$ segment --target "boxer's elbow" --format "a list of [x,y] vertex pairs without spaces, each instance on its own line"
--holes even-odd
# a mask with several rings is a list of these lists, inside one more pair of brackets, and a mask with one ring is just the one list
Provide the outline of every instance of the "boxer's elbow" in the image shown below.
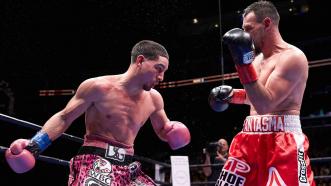
[[[67,116],[69,115],[67,115],[61,111],[55,114],[45,123],[44,128],[48,133],[52,133],[52,138],[57,138],[59,134],[60,135],[65,131],[66,131],[73,121],[72,119]],[[57,137],[53,137],[54,134]]]
[[65,109],[62,110],[56,114],[58,119],[59,123],[63,123],[62,124],[67,126],[68,125],[69,125],[77,118],[74,113],[69,111]]
[[260,115],[264,115],[266,114],[275,112],[277,109],[278,104],[279,106],[280,100],[281,99],[276,99],[275,97],[270,94],[268,94],[268,95],[256,97],[256,99],[251,100],[251,104],[254,108],[255,111]]

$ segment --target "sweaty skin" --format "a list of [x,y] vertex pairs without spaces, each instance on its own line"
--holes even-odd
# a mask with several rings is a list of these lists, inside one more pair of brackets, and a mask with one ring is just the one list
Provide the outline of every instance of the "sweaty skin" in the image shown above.
[[[52,116],[45,124],[42,130],[48,133],[51,140],[53,140],[60,136],[71,124],[77,118],[85,112],[86,132],[87,135],[98,135],[128,145],[132,146],[139,130],[150,116],[153,127],[156,133],[161,139],[165,139],[165,132],[168,131],[170,126],[166,125],[169,121],[164,109],[164,105],[162,97],[157,90],[152,88],[164,79],[164,73],[168,68],[168,59],[164,57],[160,56],[158,60],[148,60],[141,56],[137,60],[136,65],[132,65],[126,73],[118,75],[111,75],[88,79],[79,86],[76,93],[63,110]],[[149,73],[140,71],[150,71]]]
[[[178,121],[170,121],[165,112],[163,99],[160,93],[152,87],[162,81],[169,65],[169,55],[163,46],[151,40],[141,40],[132,47],[130,64],[126,72],[119,74],[94,77],[83,81],[79,86],[75,94],[63,109],[51,116],[46,122],[40,131],[31,139],[19,139],[14,141],[6,152],[6,159],[12,170],[18,173],[27,172],[34,167],[36,158],[55,140],[66,131],[76,118],[85,115],[85,129],[84,142],[78,152],[70,161],[69,185],[78,185],[95,183],[95,179],[102,182],[108,180],[106,184],[119,185],[131,185],[137,183],[141,183],[145,185],[155,185],[152,179],[141,171],[139,162],[133,162],[132,157],[134,153],[134,142],[141,127],[150,119],[152,127],[159,138],[167,143],[172,150],[176,150],[185,146],[190,143],[191,138],[189,130],[184,124]],[[101,169],[108,173],[100,176],[95,176]],[[102,160],[102,165],[94,165]]]
[[[245,103],[250,105],[250,115],[245,118],[242,130],[236,134],[232,140],[229,150],[229,156],[223,168],[215,185],[229,185],[233,184],[233,177],[237,179],[239,185],[247,185],[251,186],[260,185],[315,185],[313,173],[308,155],[309,141],[307,137],[302,131],[300,117],[300,110],[308,76],[308,62],[304,53],[298,48],[284,41],[279,31],[279,22],[280,18],[276,7],[269,1],[256,1],[243,10],[243,23],[242,28],[249,33],[250,39],[249,43],[253,42],[254,45],[249,45],[251,51],[255,52],[254,58],[252,64],[247,64],[253,66],[257,73],[258,78],[246,83],[242,83],[246,92],[246,98]],[[254,71],[241,71],[244,75],[256,77]],[[246,42],[246,38],[242,36],[238,35],[238,45]],[[239,57],[246,59],[247,52],[243,50]]]
[[302,51],[296,47],[285,42],[281,37],[277,29],[266,20],[264,24],[255,22],[256,18],[254,12],[251,12],[244,17],[243,24],[243,29],[250,34],[254,42],[255,48],[262,52],[254,58],[253,64],[258,74],[258,81],[253,83],[244,85],[248,98],[247,102],[251,107],[250,115],[268,114],[299,115],[307,79],[308,77],[308,62],[306,57]]

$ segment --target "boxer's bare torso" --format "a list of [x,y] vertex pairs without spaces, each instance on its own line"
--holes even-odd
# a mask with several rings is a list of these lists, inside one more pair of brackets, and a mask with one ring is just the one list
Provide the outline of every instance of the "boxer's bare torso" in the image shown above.
[[[308,63],[304,54],[297,48],[284,42],[284,44],[281,48],[272,55],[266,58],[261,54],[256,57],[253,63],[256,70],[257,70],[259,78],[259,82],[263,85],[268,92],[271,97],[274,110],[265,114],[274,114],[295,115],[299,115],[305,88],[306,86],[306,81],[308,77]],[[251,103],[251,115],[257,115],[257,112]],[[258,101],[258,97],[257,99],[254,101]]]
[[133,145],[134,140],[139,130],[153,112],[157,109],[152,99],[157,99],[156,90],[152,89],[149,91],[142,90],[135,94],[130,95],[122,83],[121,74],[116,76],[108,76],[100,77],[96,80],[100,91],[98,99],[88,108],[85,114],[86,126],[86,135],[97,135],[129,145]]

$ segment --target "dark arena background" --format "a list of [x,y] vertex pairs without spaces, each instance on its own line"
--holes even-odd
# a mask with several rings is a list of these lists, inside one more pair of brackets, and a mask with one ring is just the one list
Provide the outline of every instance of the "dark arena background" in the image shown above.
[[[210,142],[216,141],[220,138],[225,138],[230,142],[236,133],[240,131],[244,117],[250,113],[246,105],[232,105],[224,112],[218,113],[211,110],[207,101],[210,90],[222,83],[221,72],[228,74],[235,72],[233,62],[226,47],[221,51],[220,27],[223,33],[232,28],[241,26],[241,11],[253,1],[241,0],[221,1],[221,17],[218,0],[101,0],[55,0],[35,1],[1,0],[0,5],[1,28],[0,47],[0,113],[40,125],[56,112],[63,108],[72,95],[70,91],[66,94],[44,95],[40,90],[75,90],[82,81],[88,78],[109,74],[118,74],[126,71],[130,61],[130,50],[137,41],[144,39],[154,40],[164,45],[170,54],[170,62],[169,69],[166,73],[163,86],[155,87],[163,96],[168,118],[184,122],[190,130],[192,139],[189,145],[175,152],[164,142],[158,139],[148,121],[142,128],[135,141],[135,154],[159,162],[170,163],[170,156],[175,155],[189,156],[190,165],[203,163],[204,157],[202,149]],[[310,154],[311,159],[331,156],[330,142],[331,122],[331,32],[329,24],[331,18],[327,1],[309,0],[279,0],[274,2],[281,14],[280,31],[285,41],[295,45],[304,51],[310,63],[309,77],[301,111],[302,125],[303,130],[310,140]],[[69,166],[39,160],[33,170],[23,174],[17,174],[11,171],[4,158],[3,149],[0,155],[0,177],[2,185],[66,185],[68,180]],[[12,141],[18,138],[29,138],[35,134],[36,130],[0,120],[0,145],[7,148]],[[68,160],[76,153],[80,144],[71,140],[59,138],[42,155]],[[325,160],[311,162],[318,185],[330,185],[331,179],[325,176],[330,175],[331,163]],[[85,130],[83,116],[74,122],[66,133],[82,138]],[[191,183],[205,182],[201,167],[191,167]],[[154,179],[154,164],[146,161],[142,168]],[[224,83],[237,88],[242,88],[238,78],[224,79]],[[174,86],[168,86],[167,82],[174,82]],[[215,81],[211,81],[209,77],[217,77]],[[164,180],[170,182],[169,177]],[[222,71],[222,58],[224,62]],[[184,84],[179,83],[184,80]]]

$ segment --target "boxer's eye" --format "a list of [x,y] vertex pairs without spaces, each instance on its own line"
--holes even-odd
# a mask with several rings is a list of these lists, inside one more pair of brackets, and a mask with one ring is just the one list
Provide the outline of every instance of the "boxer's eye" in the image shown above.
[[163,65],[159,64],[157,65],[155,65],[155,69],[160,73],[162,73],[164,71],[165,67]]

